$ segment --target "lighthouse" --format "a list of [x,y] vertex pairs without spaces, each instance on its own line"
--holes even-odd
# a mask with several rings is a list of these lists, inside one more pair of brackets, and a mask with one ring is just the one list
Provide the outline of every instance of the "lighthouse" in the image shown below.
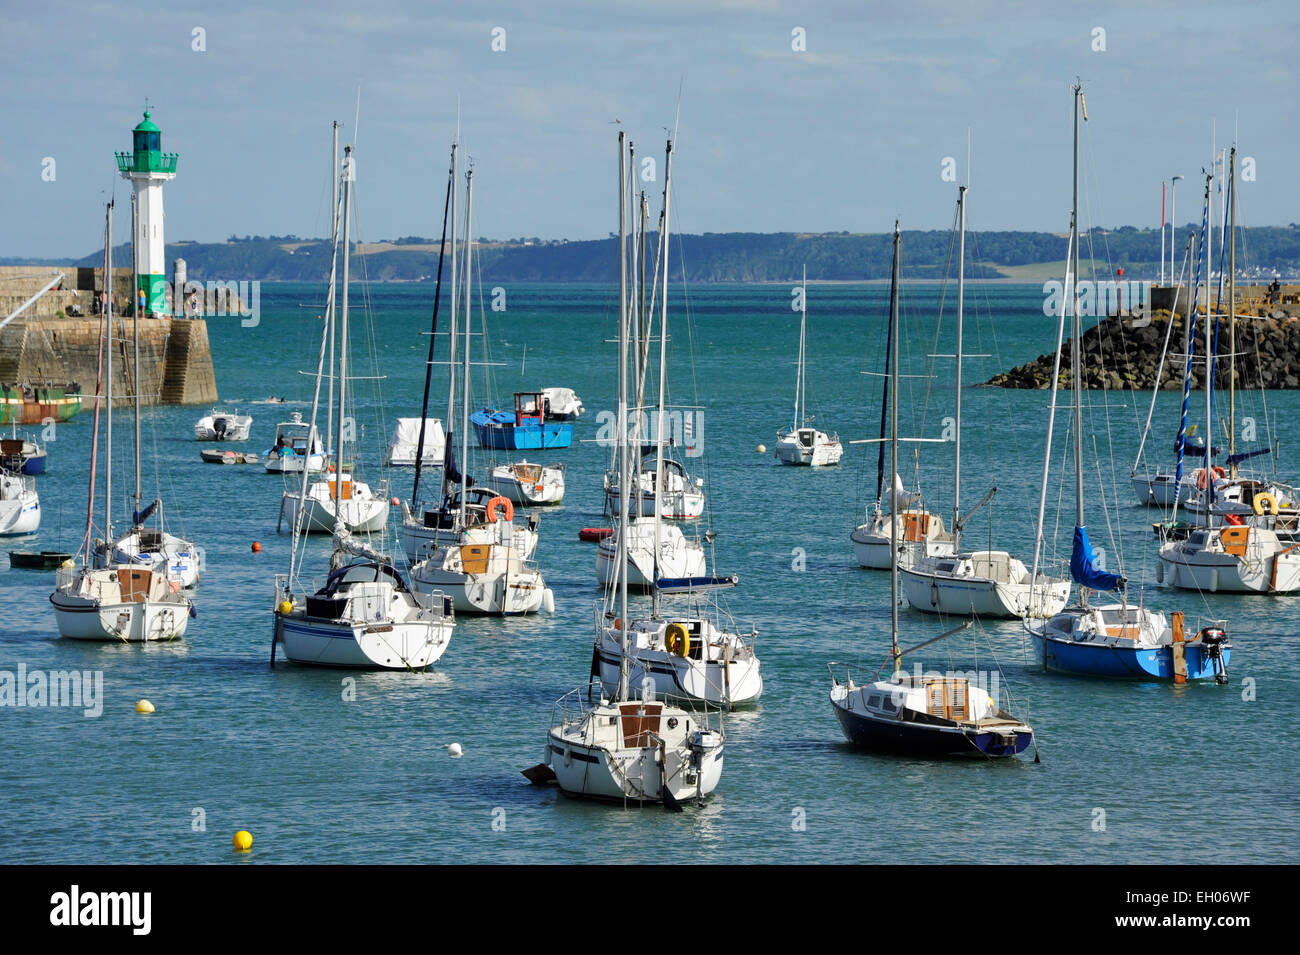
[[137,302],[145,302],[141,313],[165,317],[168,313],[166,297],[163,184],[175,178],[178,154],[161,152],[161,130],[150,118],[150,111],[146,107],[142,121],[133,129],[133,151],[115,153],[120,175],[133,183],[135,204],[134,269],[138,285],[136,293]]

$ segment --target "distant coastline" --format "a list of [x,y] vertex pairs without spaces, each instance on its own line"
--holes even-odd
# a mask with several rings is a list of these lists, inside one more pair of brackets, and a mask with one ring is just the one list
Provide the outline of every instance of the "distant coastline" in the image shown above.
[[[809,283],[823,284],[886,281],[890,270],[889,234],[792,233],[710,233],[675,236],[672,250],[673,274],[679,276],[684,262],[687,282],[711,284],[783,284],[795,282],[806,265]],[[190,276],[196,279],[321,282],[328,269],[329,241],[288,235],[233,237],[224,242],[179,242],[166,245],[166,260],[185,258]],[[481,239],[475,247],[484,282],[601,283],[616,281],[614,240],[552,240],[518,238],[506,240]],[[994,231],[967,233],[967,280],[1012,284],[1045,282],[1063,276],[1067,238],[1057,233]],[[1113,275],[1121,268],[1127,280],[1158,281],[1161,238],[1159,230],[1127,227],[1091,231],[1095,261],[1081,260],[1081,274]],[[354,245],[354,254],[370,282],[432,282],[437,269],[438,241],[417,236]],[[1300,274],[1300,225],[1240,228],[1242,245],[1251,255],[1237,260],[1240,277],[1250,280],[1292,279]],[[907,281],[941,280],[956,267],[948,231],[904,231],[904,275]],[[101,260],[103,250],[93,250],[76,260],[0,257],[0,266],[57,267],[61,265],[94,265]],[[126,243],[114,252],[127,262]]]

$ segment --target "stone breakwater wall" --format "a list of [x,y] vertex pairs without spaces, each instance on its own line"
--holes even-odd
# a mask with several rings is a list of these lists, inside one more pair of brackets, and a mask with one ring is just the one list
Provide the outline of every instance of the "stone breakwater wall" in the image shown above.
[[[22,317],[0,331],[0,384],[78,384],[84,396],[83,410],[93,409],[97,375],[100,326],[99,317],[42,319]],[[143,404],[215,404],[218,396],[206,323],[201,320],[141,318],[139,351],[140,393]],[[112,332],[114,404],[129,404],[134,394],[134,319],[114,316]]]
[[[1186,368],[1184,316],[1157,312],[1149,318],[1108,317],[1084,333],[1081,352],[1083,386],[1090,389],[1153,388],[1169,323],[1174,322],[1160,384],[1161,389],[1181,389]],[[1300,318],[1277,312],[1281,317],[1238,316],[1236,320],[1236,346],[1235,376],[1237,388],[1300,389]],[[988,379],[987,386],[1024,389],[1045,389],[1050,387],[1055,354],[1050,353]],[[1222,319],[1217,334],[1215,387],[1229,387],[1229,323]],[[1203,389],[1206,376],[1205,361],[1204,314],[1196,322],[1191,388]],[[1062,348],[1060,387],[1072,387],[1071,365],[1073,341],[1067,341]]]

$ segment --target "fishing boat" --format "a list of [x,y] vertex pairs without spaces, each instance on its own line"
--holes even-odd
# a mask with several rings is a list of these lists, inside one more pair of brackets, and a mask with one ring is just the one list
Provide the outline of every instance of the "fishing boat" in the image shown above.
[[279,423],[276,429],[276,437],[273,445],[263,452],[265,469],[268,473],[287,474],[298,474],[306,470],[311,473],[318,473],[324,470],[327,464],[327,457],[324,445],[319,434],[305,423],[300,412],[292,412],[290,421]]
[[569,421],[548,420],[545,412],[544,397],[541,392],[515,392],[513,411],[487,406],[470,416],[480,447],[489,449],[516,450],[560,449],[571,446],[574,425]]
[[[1216,504],[1217,483],[1226,473],[1212,463],[1213,449],[1207,441],[1200,482],[1199,527],[1180,539],[1167,540],[1159,549],[1158,581],[1175,588],[1201,591],[1269,594],[1300,592],[1300,554],[1295,544],[1283,540],[1274,528],[1247,525],[1233,510],[1220,511]],[[1215,351],[1210,318],[1210,303],[1212,211],[1211,190],[1214,175],[1211,171],[1206,178],[1201,247],[1205,264],[1205,332],[1206,392],[1205,421],[1213,422],[1213,392]],[[1235,352],[1235,277],[1236,219],[1235,168],[1229,170],[1230,227],[1228,317],[1233,336],[1229,352]],[[1235,484],[1239,504],[1245,491],[1237,469],[1243,457],[1235,452],[1235,406],[1230,410],[1229,433],[1230,484]],[[1280,508],[1276,493],[1263,492],[1255,496],[1252,487],[1251,505],[1258,504],[1261,512],[1271,503],[1274,518]],[[1179,441],[1186,433],[1192,355],[1189,350]],[[1177,467],[1181,478],[1183,454],[1180,449]],[[1216,513],[1223,515],[1223,524],[1215,520]],[[1195,304],[1188,322],[1194,320]],[[1236,148],[1231,153],[1235,163]]]
[[545,417],[550,420],[563,421],[572,421],[578,419],[585,409],[581,400],[571,388],[557,387],[542,388],[543,408]]
[[387,447],[386,460],[390,467],[405,466],[415,466],[418,456],[422,467],[440,467],[445,453],[446,438],[442,422],[436,418],[398,418]]
[[200,418],[195,425],[195,439],[199,441],[248,441],[252,423],[251,416],[233,411],[226,411],[214,408],[211,412]]
[[52,419],[56,422],[65,422],[76,416],[82,405],[81,387],[77,382],[60,384],[47,383],[39,384],[29,383],[13,385],[7,384],[0,385],[0,425],[41,425]]
[[[1082,341],[1083,332],[1077,280],[1078,256],[1078,123],[1084,103],[1081,85],[1074,85],[1075,180],[1067,268],[1059,322],[1036,536],[1035,566],[1041,552],[1059,382],[1067,315],[1072,317],[1071,371],[1072,383],[1072,423],[1075,499],[1074,531],[1070,564],[1071,579],[1079,586],[1077,603],[1041,621],[1025,620],[1025,628],[1035,642],[1045,669],[1096,677],[1171,680],[1178,683],[1210,677],[1225,683],[1230,644],[1219,621],[1198,631],[1191,640],[1185,639],[1183,612],[1178,611],[1168,621],[1165,615],[1129,601],[1127,579],[1120,573],[1107,572],[1092,545],[1084,520]],[[1092,606],[1091,592],[1120,594],[1120,602]]]
[[[92,541],[97,477],[100,405],[96,400],[94,418],[85,534],[75,557],[82,559],[79,567],[74,558],[64,562],[56,572],[55,589],[50,598],[60,634],[65,638],[98,641],[140,642],[178,639],[185,634],[193,608],[178,581],[151,566],[123,563],[94,566],[94,559],[100,552]],[[112,481],[113,327],[112,304],[109,299],[101,320],[96,396],[104,388],[106,410],[103,523],[106,539],[114,540],[112,521]],[[104,276],[111,276],[112,201],[106,211]]]
[[484,481],[485,486],[519,506],[532,506],[562,503],[565,491],[564,464],[544,465],[530,462],[525,459],[515,463],[499,465],[490,468]]
[[961,461],[964,286],[964,260],[967,187],[960,186],[958,200],[958,217],[961,236],[958,278],[955,385],[956,403],[953,480],[953,510],[951,541],[944,541],[942,551],[920,554],[900,569],[904,592],[910,606],[925,613],[1014,619],[1049,616],[1063,608],[1069,596],[1070,580],[1063,578],[1049,578],[1030,572],[1022,562],[1006,550],[961,550],[961,533],[972,516],[993,498],[997,487],[991,488],[969,513],[961,512]]
[[[388,555],[353,536],[340,521],[334,528],[328,576],[322,586],[313,589],[301,579],[305,557],[307,509],[299,508],[294,515],[288,573],[276,576],[271,665],[275,665],[277,647],[283,647],[285,658],[297,664],[338,667],[419,671],[433,665],[444,655],[454,631],[455,617],[450,597],[428,595],[422,605]],[[325,364],[334,326],[332,299],[323,326],[311,416],[306,432],[315,436]],[[341,382],[348,381],[348,265],[344,255],[342,308],[339,323],[338,375]],[[353,163],[349,145],[339,177],[342,185],[342,246],[350,249],[350,206]],[[344,414],[338,414],[337,448],[343,449]],[[342,481],[334,483],[335,509],[342,508]],[[300,496],[306,497],[309,474],[300,470]]]
[[[989,691],[964,677],[904,674],[901,664],[903,656],[967,628],[968,623],[905,651],[901,649],[898,607],[899,553],[896,545],[890,551],[892,678],[859,684],[853,678],[849,665],[832,662],[828,667],[831,674],[830,702],[847,740],[864,749],[918,756],[966,756],[1004,758],[1018,755],[1034,744],[1034,729],[1002,708]],[[897,414],[897,344],[895,339],[890,350],[891,381],[890,470],[896,474],[899,440]],[[900,231],[897,221],[894,230],[890,312],[897,320]],[[896,523],[890,522],[891,533],[897,546]]]
[[[634,694],[624,621],[629,621],[627,577],[623,574],[619,588],[607,598],[611,607],[617,600],[616,629],[623,631],[620,673],[613,694],[594,704],[589,700],[590,685],[571,692],[556,703],[547,735],[543,762],[523,773],[533,783],[556,782],[566,795],[632,804],[660,804],[667,808],[678,808],[688,799],[702,800],[716,789],[723,769],[724,737],[721,728],[712,728],[709,713],[697,714],[654,698],[651,684],[643,683],[639,700]],[[632,469],[628,445],[628,304],[626,296],[620,296],[620,350],[617,454],[623,487],[630,487]],[[627,164],[624,132],[619,133],[620,286],[627,288],[626,208]],[[620,541],[630,520],[626,502],[619,510]],[[626,567],[626,548],[620,548],[620,566]]]
[[779,432],[774,454],[782,464],[818,467],[838,464],[843,454],[843,447],[837,435],[829,435],[811,426],[814,419],[807,415],[805,398],[806,384],[806,311],[807,287],[805,267],[799,292],[800,316],[800,332],[794,410],[791,426]]
[[[410,570],[410,579],[417,599],[423,602],[449,593],[458,612],[508,616],[534,613],[542,609],[554,612],[553,594],[546,586],[540,570],[533,562],[521,556],[513,541],[514,504],[505,497],[495,496],[484,503],[484,522],[491,525],[489,540],[479,544],[456,539],[436,543]],[[470,229],[473,211],[473,168],[466,173],[466,200],[464,278],[464,328],[460,435],[462,459],[468,457],[466,418],[469,400],[473,274],[473,243]],[[470,524],[463,510],[471,486],[468,470],[448,467],[444,469],[444,481],[459,480],[462,512],[450,517],[454,529],[466,529]]]

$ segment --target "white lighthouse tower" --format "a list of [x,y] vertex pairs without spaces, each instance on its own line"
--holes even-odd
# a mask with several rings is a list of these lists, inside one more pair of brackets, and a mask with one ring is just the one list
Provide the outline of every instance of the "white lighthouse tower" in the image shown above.
[[162,316],[169,314],[166,299],[163,184],[175,178],[178,154],[161,152],[161,129],[150,120],[150,111],[146,107],[142,121],[133,129],[133,151],[115,154],[120,174],[134,184],[136,219],[134,239],[135,257],[134,268],[137,283],[136,298],[138,304],[143,291],[143,314]]

